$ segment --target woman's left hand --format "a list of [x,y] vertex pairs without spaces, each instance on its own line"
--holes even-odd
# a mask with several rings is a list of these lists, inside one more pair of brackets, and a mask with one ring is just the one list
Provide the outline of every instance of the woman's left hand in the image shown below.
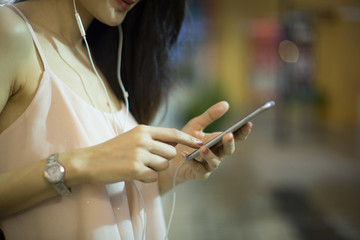
[[[235,133],[229,133],[223,136],[222,141],[222,146],[211,150],[205,146],[200,147],[200,155],[195,159],[186,163],[179,171],[177,178],[177,183],[193,179],[207,179],[210,175],[220,164],[224,156],[233,154],[235,150],[235,140],[245,140],[251,131],[252,123],[248,123]],[[212,106],[202,114],[194,118],[187,123],[182,130],[182,131],[191,135],[201,140],[206,143],[221,132],[213,133],[204,133],[203,130],[210,124],[225,114],[229,108],[229,104],[225,100]],[[196,149],[187,148],[182,145],[177,145],[177,151],[182,155],[170,161],[170,172],[174,174],[178,166],[183,163],[184,159],[187,156],[183,153],[189,154]]]

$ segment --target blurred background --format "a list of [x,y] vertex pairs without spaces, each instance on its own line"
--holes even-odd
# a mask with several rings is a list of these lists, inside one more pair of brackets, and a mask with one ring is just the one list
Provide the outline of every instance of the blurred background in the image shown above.
[[[218,170],[207,181],[196,181],[178,186],[175,214],[169,239],[191,239],[292,240],[351,240],[360,239],[360,0],[221,0],[190,0],[186,19],[181,33],[180,40],[172,59],[176,67],[176,77],[184,82],[171,94],[170,104],[158,115],[155,125],[181,128],[187,121],[220,100],[227,100],[232,108],[224,117],[209,127],[208,131],[222,130],[268,100],[275,100],[278,105],[254,121],[253,131],[246,141],[238,143],[236,152],[233,156],[226,158]],[[169,217],[173,194],[169,193],[163,197],[165,216]]]

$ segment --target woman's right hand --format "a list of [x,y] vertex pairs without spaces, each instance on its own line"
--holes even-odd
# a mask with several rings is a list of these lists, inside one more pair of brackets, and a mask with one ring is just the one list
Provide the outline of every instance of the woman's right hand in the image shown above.
[[[169,161],[177,155],[175,145],[179,143],[194,148],[198,148],[203,145],[203,142],[177,129],[165,128],[140,125],[133,129],[113,139],[95,146],[83,149],[76,150],[61,154],[59,160],[64,159],[70,160],[70,163],[64,165],[71,166],[65,177],[65,182],[70,186],[87,183],[96,184],[107,184],[127,180],[137,180],[145,182],[152,182],[158,180],[158,172],[165,170],[169,167]],[[66,158],[66,154],[72,154],[69,156]]]

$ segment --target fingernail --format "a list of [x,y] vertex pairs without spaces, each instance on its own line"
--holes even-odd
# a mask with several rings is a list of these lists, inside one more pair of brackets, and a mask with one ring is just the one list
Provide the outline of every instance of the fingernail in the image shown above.
[[201,140],[197,139],[195,139],[195,141],[199,146],[203,146],[204,144],[205,143]]
[[232,134],[231,137],[230,137],[228,142],[230,143],[234,140],[234,136]]
[[205,147],[207,148],[204,148],[203,152],[206,156],[209,152],[209,148]]
[[181,155],[184,159],[185,158],[188,156],[187,152],[183,151],[182,150]]

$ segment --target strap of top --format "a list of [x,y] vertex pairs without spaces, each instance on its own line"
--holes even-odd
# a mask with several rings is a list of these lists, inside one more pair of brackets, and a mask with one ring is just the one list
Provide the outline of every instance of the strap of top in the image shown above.
[[38,51],[40,55],[40,57],[44,66],[44,69],[45,71],[49,69],[49,66],[43,51],[42,50],[41,46],[35,33],[30,23],[23,13],[14,5],[9,5],[9,7],[15,11],[15,12],[19,14],[20,18],[21,16],[23,20],[24,20],[27,25],[30,32],[32,36],[32,38]]

